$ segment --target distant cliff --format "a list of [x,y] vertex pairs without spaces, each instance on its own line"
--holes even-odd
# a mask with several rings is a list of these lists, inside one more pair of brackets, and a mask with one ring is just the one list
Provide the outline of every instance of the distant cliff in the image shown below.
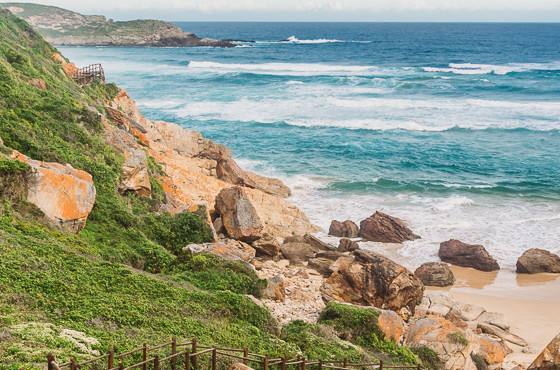
[[193,33],[183,33],[181,29],[170,23],[156,20],[113,21],[100,15],[84,15],[57,7],[26,3],[2,3],[0,5],[26,21],[50,43],[56,46],[145,46],[159,47],[178,46],[190,47],[197,46],[234,47],[235,45],[227,40],[219,40],[199,37]]

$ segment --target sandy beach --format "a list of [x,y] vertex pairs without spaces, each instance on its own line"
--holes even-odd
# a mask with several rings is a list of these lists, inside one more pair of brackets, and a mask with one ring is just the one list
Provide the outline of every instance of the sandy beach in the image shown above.
[[498,272],[482,272],[467,268],[451,266],[457,282],[453,287],[444,289],[440,288],[427,287],[427,290],[447,290],[458,301],[483,307],[488,311],[503,313],[511,325],[511,332],[524,338],[535,351],[531,353],[523,353],[521,347],[510,345],[514,352],[506,357],[505,368],[511,368],[517,363],[525,365],[529,365],[534,359],[560,331],[560,276],[556,274],[518,274],[510,270],[502,270]]

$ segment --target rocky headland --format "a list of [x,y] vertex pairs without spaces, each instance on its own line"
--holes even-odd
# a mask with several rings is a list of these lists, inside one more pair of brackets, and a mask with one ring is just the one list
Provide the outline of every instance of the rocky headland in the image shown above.
[[245,40],[225,40],[200,37],[190,32],[185,32],[171,23],[158,20],[113,21],[101,15],[84,15],[57,7],[28,3],[0,3],[5,8],[25,20],[50,43],[57,46],[109,46],[132,47],[136,46],[159,47],[197,47],[201,46],[214,47],[235,47],[235,42]]

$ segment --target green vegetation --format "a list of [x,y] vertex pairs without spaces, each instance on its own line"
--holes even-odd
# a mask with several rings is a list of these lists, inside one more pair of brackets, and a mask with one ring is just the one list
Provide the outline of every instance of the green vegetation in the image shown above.
[[447,336],[450,341],[455,344],[461,345],[464,347],[466,347],[468,345],[468,341],[461,332],[457,331],[458,332],[449,333]]
[[426,347],[421,347],[419,348],[411,348],[412,352],[417,355],[419,359],[423,369],[431,369],[438,370],[443,368],[442,362],[437,353],[431,349]]
[[488,368],[489,368],[487,363],[483,356],[476,354],[471,354],[471,358],[473,361],[477,369],[478,370],[488,370]]
[[331,302],[327,306],[321,313],[318,323],[333,327],[339,337],[349,341],[365,348],[372,352],[375,356],[382,358],[389,356],[393,362],[411,364],[417,364],[418,360],[415,354],[408,348],[399,346],[390,340],[386,339],[378,324],[379,310]]

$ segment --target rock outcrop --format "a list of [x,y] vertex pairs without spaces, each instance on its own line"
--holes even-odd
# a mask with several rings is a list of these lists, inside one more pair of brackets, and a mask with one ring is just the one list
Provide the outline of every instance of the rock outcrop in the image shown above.
[[239,187],[233,187],[222,190],[217,197],[215,206],[216,212],[220,215],[225,229],[229,237],[238,240],[251,242],[261,238],[263,227],[254,207],[249,199],[243,188]]
[[560,369],[560,334],[553,339],[528,368],[528,370],[556,370]]
[[338,237],[351,238],[357,238],[359,235],[359,229],[357,225],[353,222],[348,220],[341,222],[334,220],[331,223],[328,234],[334,236]]
[[495,259],[491,257],[484,247],[481,245],[473,245],[467,244],[455,239],[440,243],[439,256],[442,261],[455,265],[465,267],[469,267],[483,271],[493,271],[501,269]]
[[450,286],[454,284],[455,279],[453,273],[449,267],[446,263],[438,262],[428,262],[423,264],[415,270],[414,274],[424,285],[429,286],[437,286],[441,287]]
[[405,241],[419,239],[420,237],[412,232],[401,220],[378,211],[371,216],[360,222],[360,234],[365,240],[377,242],[390,243],[401,243]]
[[56,163],[36,161],[14,150],[10,157],[26,163],[33,168],[26,178],[27,194],[27,200],[37,206],[45,215],[48,220],[54,225],[70,232],[77,233],[83,228],[95,202],[96,190],[92,180],[92,176],[87,172],[75,169],[70,166]]
[[516,265],[517,273],[524,273],[528,274],[541,273],[560,273],[560,257],[557,255],[542,249],[532,248],[523,253],[523,254],[518,260]]
[[339,267],[322,286],[321,291],[325,302],[335,301],[376,307],[400,312],[404,308],[413,314],[417,305],[421,303],[424,289],[422,284],[410,271],[387,258],[371,251],[358,250],[354,252],[355,258],[351,263],[342,263]]

